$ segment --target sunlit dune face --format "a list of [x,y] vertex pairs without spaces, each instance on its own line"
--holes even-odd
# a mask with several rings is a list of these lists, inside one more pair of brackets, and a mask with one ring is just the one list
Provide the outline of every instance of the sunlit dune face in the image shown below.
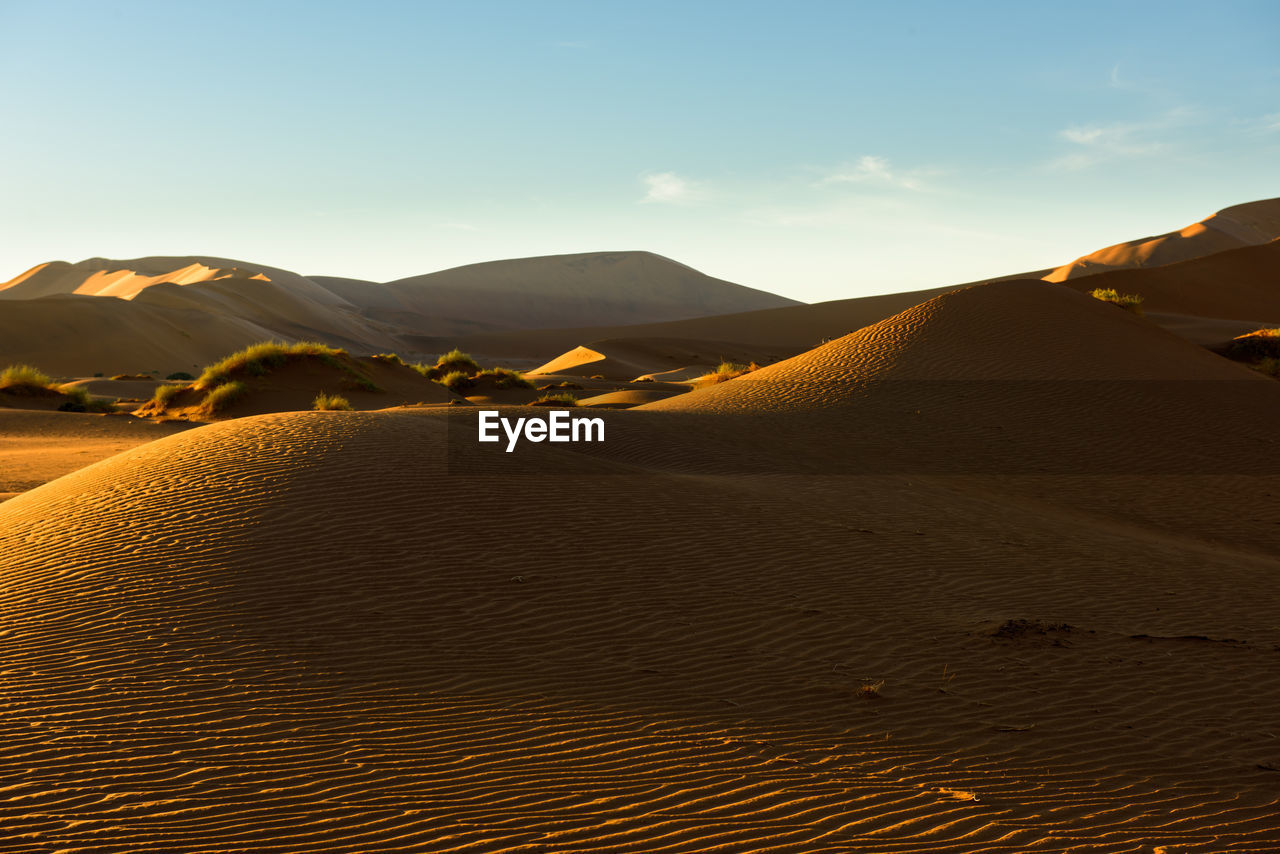
[[[186,285],[239,277],[245,278],[243,272],[235,269],[226,270],[201,264],[197,262],[172,272],[149,276],[131,270],[97,271],[84,280],[75,290],[76,294],[114,297],[130,300],[152,285],[166,283]],[[252,280],[271,281],[265,274],[259,273],[246,277]],[[23,277],[29,277],[34,271]]]
[[42,271],[48,266],[47,262],[36,266],[5,283],[0,283],[0,291],[16,286]]

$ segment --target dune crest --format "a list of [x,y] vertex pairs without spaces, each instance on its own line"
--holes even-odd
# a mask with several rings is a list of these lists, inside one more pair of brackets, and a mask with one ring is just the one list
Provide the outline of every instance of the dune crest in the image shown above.
[[1176,231],[1108,246],[1055,269],[1044,277],[1046,281],[1059,282],[1125,268],[1145,268],[1174,263],[1246,246],[1264,243],[1280,238],[1280,198],[1272,198],[1228,207],[1198,222]]

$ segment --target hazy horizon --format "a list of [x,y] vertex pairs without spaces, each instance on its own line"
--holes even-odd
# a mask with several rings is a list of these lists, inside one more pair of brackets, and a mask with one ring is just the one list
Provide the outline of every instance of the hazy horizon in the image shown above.
[[933,4],[721,2],[614,5],[570,2],[220,4],[216,7],[0,0],[0,26],[10,33],[0,105],[11,131],[1,144],[7,172],[0,282],[48,260],[179,255],[227,257],[318,275],[388,280],[503,258],[636,249],[664,255],[713,276],[809,302],[939,286],[1058,265],[1108,244],[1181,228],[1224,207],[1277,195],[1280,184],[1280,8],[1261,2],[1226,3],[1210,18],[1190,4],[1077,4],[1068,9],[992,3],[976,10]]

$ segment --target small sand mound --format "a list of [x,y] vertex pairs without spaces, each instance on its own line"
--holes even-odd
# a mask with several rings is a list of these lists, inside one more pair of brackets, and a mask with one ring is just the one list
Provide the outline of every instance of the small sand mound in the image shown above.
[[282,356],[277,365],[241,365],[220,371],[216,382],[203,378],[193,383],[162,386],[154,398],[137,409],[136,415],[149,417],[162,416],[202,420],[237,418],[262,413],[310,410],[319,394],[337,394],[345,398],[354,410],[369,410],[416,403],[440,404],[459,399],[457,395],[402,363],[372,357],[356,358],[340,350],[328,352],[295,353]]

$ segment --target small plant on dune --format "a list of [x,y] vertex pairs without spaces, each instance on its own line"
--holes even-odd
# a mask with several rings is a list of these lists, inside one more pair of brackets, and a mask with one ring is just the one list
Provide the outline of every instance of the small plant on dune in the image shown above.
[[128,374],[121,374],[110,377],[114,381],[149,381],[154,378],[145,374],[136,374],[132,375]]
[[402,358],[397,354],[393,353],[374,354],[369,358],[371,358],[377,361],[404,366],[407,365]]
[[68,398],[58,407],[58,411],[73,412],[102,412],[107,413],[116,411],[116,405],[112,402],[92,398],[84,388],[65,388],[60,391]]
[[266,375],[271,369],[283,366],[290,356],[317,356],[336,366],[342,367],[335,357],[346,355],[346,351],[313,341],[306,341],[287,344],[281,341],[270,341],[253,345],[230,355],[205,369],[198,380],[199,388],[210,388],[231,381],[233,374],[243,372],[255,376]]
[[245,392],[245,385],[240,382],[233,381],[221,384],[209,391],[199,409],[200,415],[211,416],[220,413],[226,409]]
[[172,384],[159,386],[154,392],[151,402],[162,409],[167,407],[177,395],[180,392],[184,390],[187,386]]
[[331,395],[322,392],[315,399],[313,403],[313,410],[320,411],[351,411],[352,407],[350,403],[346,398],[336,395]]
[[21,393],[43,392],[52,388],[53,382],[49,376],[30,365],[20,364],[7,367],[0,373],[0,392]]
[[691,381],[696,385],[711,385],[721,383],[758,370],[760,366],[755,363],[745,364],[728,361],[722,361],[715,371],[709,373],[696,378]]
[[550,406],[567,406],[572,407],[578,405],[578,400],[576,396],[566,393],[541,395],[529,405]]
[[466,372],[468,376],[472,376],[480,372],[480,366],[470,355],[455,348],[442,356],[437,361],[434,367],[442,376],[457,371]]
[[1091,291],[1089,295],[1094,298],[1117,306],[1138,315],[1143,315],[1141,306],[1145,298],[1136,294],[1121,294],[1112,288],[1099,288]]
[[860,683],[859,694],[866,699],[872,700],[881,698],[881,691],[885,683],[885,680],[875,680],[865,679]]
[[1280,357],[1280,328],[1263,328],[1232,339],[1225,352],[1228,357],[1236,361],[1251,362]]
[[473,379],[476,384],[487,382],[497,389],[518,388],[534,388],[533,384],[524,378],[521,373],[510,369],[498,367],[496,368],[483,370],[476,374]]
[[474,387],[475,383],[471,375],[463,371],[455,370],[447,373],[435,380],[457,394]]
[[319,342],[305,341],[288,344],[276,340],[253,345],[229,356],[206,368],[197,381],[196,388],[213,389],[232,382],[235,375],[263,376],[297,358],[314,357],[330,367],[346,374],[346,382],[356,389],[372,392],[385,391],[369,378],[340,358],[348,356],[346,351]]
[[1251,367],[1267,376],[1280,379],[1280,357],[1266,357]]
[[584,387],[580,384],[569,381],[562,381],[558,383],[550,383],[537,387],[538,390],[543,391],[558,389],[573,390],[582,390]]
[[170,374],[165,378],[169,380],[192,381],[196,378],[191,374],[184,371],[174,372]]

